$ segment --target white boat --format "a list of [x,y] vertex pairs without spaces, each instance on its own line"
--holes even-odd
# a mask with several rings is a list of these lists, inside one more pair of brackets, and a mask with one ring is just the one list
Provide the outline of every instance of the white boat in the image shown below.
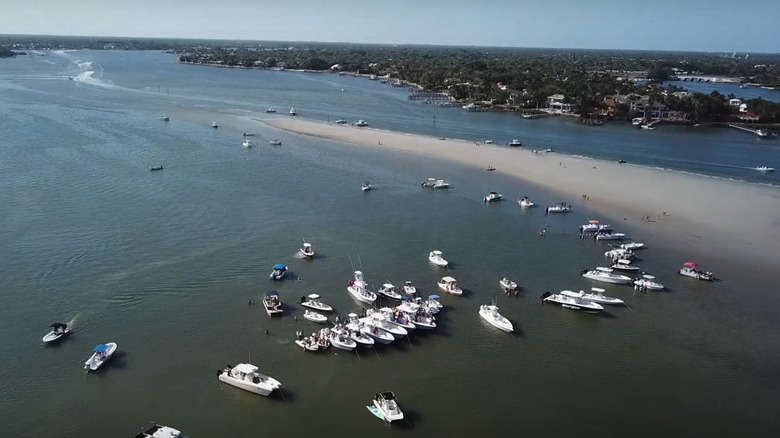
[[291,108],[289,112],[289,115],[292,116],[296,116],[297,114],[297,113],[294,108]]
[[308,308],[318,311],[326,312],[330,312],[333,310],[331,306],[324,303],[320,301],[320,295],[312,293],[305,297],[301,297],[301,305]]
[[[379,311],[387,322],[398,326],[404,329],[408,332],[414,330],[416,327],[407,313],[395,308],[395,309],[388,307],[379,308]],[[372,309],[368,309],[367,314],[372,315],[377,312]]]
[[315,254],[315,253],[311,244],[304,241],[302,246],[299,251],[302,255],[309,258],[313,258]]
[[604,289],[593,287],[595,288],[591,288],[592,293],[586,293],[583,291],[575,292],[568,290],[564,290],[559,293],[562,295],[577,298],[587,301],[601,304],[614,305],[625,305],[624,301],[620,299],[603,295]]
[[370,313],[366,318],[361,318],[359,321],[368,323],[369,324],[392,335],[396,339],[402,338],[408,336],[408,330],[400,325],[391,321],[389,317],[383,313],[374,311]]
[[421,185],[422,187],[429,188],[433,188],[437,180],[436,178],[427,178],[427,180],[422,182]]
[[642,278],[635,280],[633,283],[638,290],[642,290],[646,289],[653,290],[664,290],[664,286],[658,282],[654,281],[655,277],[654,276],[645,274],[646,275],[642,275]]
[[646,130],[654,130],[657,129],[653,126],[647,125],[648,124],[643,124],[639,126],[641,127],[639,128]]
[[[373,401],[373,407],[380,413],[377,416],[388,422],[398,421],[404,419],[404,414],[398,406],[396,401],[395,396],[392,392],[387,391],[376,394],[376,395]],[[369,407],[368,407],[370,411],[375,412]]]
[[281,383],[272,377],[259,373],[257,366],[246,363],[240,363],[233,367],[229,365],[218,373],[218,379],[223,382],[244,390],[264,396],[268,396],[273,391],[281,388]]
[[619,246],[621,249],[628,250],[632,251],[635,250],[643,249],[645,246],[645,244],[640,242],[626,242],[628,243],[624,243]]
[[456,279],[449,276],[444,276],[438,283],[439,288],[443,290],[448,293],[455,295],[462,295],[463,291],[458,285]]
[[46,343],[54,342],[69,334],[70,332],[70,328],[68,328],[67,324],[61,323],[55,323],[50,326],[53,329],[45,335],[42,339],[43,342]]
[[763,165],[762,166],[758,166],[754,169],[760,172],[771,172],[775,170],[774,168]]
[[395,286],[388,282],[384,284],[377,290],[377,294],[389,299],[398,300],[402,300],[402,295],[395,290]]
[[327,323],[328,320],[326,316],[314,311],[306,309],[304,313],[304,318],[312,322],[323,324]]
[[85,363],[85,369],[88,371],[96,371],[107,361],[112,357],[117,348],[117,344],[113,342],[109,342],[104,344],[98,344],[93,350],[93,354]]
[[429,253],[429,261],[441,267],[447,267],[448,263],[449,262],[442,257],[443,253],[442,252],[438,250],[434,250]]
[[431,315],[426,314],[422,312],[417,312],[417,313],[410,315],[410,319],[417,329],[426,330],[431,330],[436,328],[435,318]]
[[527,207],[532,207],[535,205],[529,198],[525,197],[522,198],[517,200],[520,207],[524,207],[529,208]]
[[356,128],[357,127],[363,127],[368,126],[368,123],[361,119],[355,123]]
[[370,318],[360,318],[359,321],[360,332],[374,339],[375,342],[385,345],[389,344],[396,339],[394,335],[385,330],[380,329],[378,326],[378,322]]
[[285,276],[288,269],[286,265],[282,264],[277,264],[273,266],[273,269],[269,276],[271,278],[275,280],[281,280]]
[[632,265],[630,260],[620,258],[616,260],[610,267],[610,268],[614,270],[631,271],[638,271],[640,268],[637,266]]
[[348,283],[347,291],[353,298],[361,302],[369,304],[373,304],[377,297],[374,292],[367,290],[367,285],[363,278],[363,273],[359,270],[354,272],[355,279]]
[[280,140],[276,139],[273,139],[269,141],[270,145],[277,146],[283,145],[282,144],[282,142]]
[[499,282],[502,289],[506,291],[512,291],[518,288],[516,282],[510,280],[505,277],[504,277]]
[[168,426],[158,425],[156,424],[148,429],[143,431],[133,438],[185,438],[182,434],[182,432],[174,428]]
[[367,191],[371,190],[371,186],[369,182],[370,181],[365,181],[362,183],[361,190],[363,191]]
[[352,351],[357,347],[357,343],[352,339],[345,333],[343,331],[331,330],[329,333],[329,340],[331,345],[339,349],[347,351]]
[[614,260],[618,259],[633,260],[635,257],[634,253],[630,250],[618,247],[607,251],[604,253],[605,257],[610,258]]
[[242,142],[242,146],[247,148],[251,148],[253,145],[251,141],[252,140],[247,139]]
[[584,269],[581,273],[581,275],[586,278],[593,280],[598,281],[616,284],[630,284],[631,278],[627,276],[613,273],[611,268],[602,267],[598,267],[593,270]]
[[347,124],[347,121],[344,119],[340,119],[335,122],[337,124]]
[[572,209],[571,205],[569,205],[565,203],[559,203],[545,209],[546,214],[547,213],[567,213],[571,211]]
[[503,200],[502,199],[502,194],[496,193],[498,192],[490,192],[490,193],[482,199],[486,203],[494,202]]
[[494,143],[493,140],[487,139],[489,140],[486,140],[482,143],[487,144],[492,144]]
[[275,108],[269,108],[264,112],[269,113],[275,113],[277,112]]
[[602,231],[599,231],[595,236],[596,241],[597,240],[620,240],[625,238],[627,236],[623,233],[618,233]]
[[439,189],[450,188],[451,184],[441,179],[439,179],[434,182],[433,188],[435,189]]
[[357,345],[368,348],[374,347],[376,343],[374,339],[361,331],[362,324],[359,320],[358,315],[354,313],[350,313],[348,316],[347,322],[344,324],[337,325],[336,329],[342,331],[344,335],[348,337],[356,343]]
[[268,315],[270,316],[277,315],[281,315],[283,312],[282,304],[277,291],[267,291],[262,301]]
[[513,326],[511,322],[506,318],[501,315],[497,306],[493,305],[481,305],[480,307],[479,314],[482,318],[495,327],[503,331],[508,332],[513,332]]
[[597,313],[605,309],[599,304],[594,302],[586,301],[580,298],[559,294],[551,294],[550,292],[546,292],[541,296],[543,303],[553,303],[558,304],[565,308],[582,311],[588,313]]
[[426,308],[429,309],[431,313],[435,314],[439,312],[444,306],[438,300],[440,299],[439,295],[433,294],[428,296],[427,300],[423,303]]
[[296,331],[296,338],[295,343],[299,346],[305,351],[319,351],[319,345],[314,337],[315,336],[304,336],[303,331]]
[[[589,219],[588,224],[582,225],[579,228],[580,231],[584,233],[594,233],[599,231],[602,230],[600,222],[597,220],[590,220]],[[608,227],[607,229],[610,229],[609,228],[608,224],[606,227]],[[605,232],[607,230],[605,229],[604,229]]]
[[406,281],[403,287],[404,293],[409,296],[413,296],[415,295],[417,291],[415,286],[413,286],[411,281]]
[[519,140],[515,139],[513,139],[509,144],[508,142],[508,146],[513,147],[518,147],[522,146],[522,144]]
[[714,277],[712,272],[705,271],[698,269],[698,264],[691,262],[686,262],[680,270],[679,269],[679,274],[685,276],[705,281],[713,281]]
[[219,124],[218,126],[217,122],[212,122],[211,125],[211,127],[216,129],[217,127],[218,129]]

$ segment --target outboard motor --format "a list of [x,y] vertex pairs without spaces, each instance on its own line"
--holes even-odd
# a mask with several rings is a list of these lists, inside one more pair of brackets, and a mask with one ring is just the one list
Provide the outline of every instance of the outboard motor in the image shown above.
[[540,299],[543,300],[548,297],[552,295],[551,294],[549,291],[547,291],[541,295]]

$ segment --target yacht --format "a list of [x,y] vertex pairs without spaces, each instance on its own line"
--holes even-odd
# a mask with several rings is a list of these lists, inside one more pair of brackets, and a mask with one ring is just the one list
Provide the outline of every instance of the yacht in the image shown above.
[[[582,225],[579,228],[580,232],[587,233],[594,233],[602,230],[600,222],[597,220],[588,220],[588,224]],[[608,224],[603,231],[607,231],[610,227]]]
[[273,269],[269,277],[275,280],[281,280],[285,276],[288,269],[286,265],[282,264],[277,264],[273,266]]
[[402,295],[395,290],[395,286],[390,283],[385,283],[377,290],[377,294],[389,299],[398,300],[402,300]]
[[368,126],[368,123],[361,119],[362,120],[358,120],[355,124],[356,127],[363,127]]
[[247,148],[251,148],[253,145],[251,141],[252,140],[247,139],[242,142],[242,146]]
[[614,305],[625,305],[625,302],[621,299],[610,297],[603,295],[604,289],[593,287],[591,289],[592,293],[586,293],[581,290],[577,292],[566,290],[560,292],[561,295],[577,298],[587,301],[601,304]]
[[631,278],[624,275],[616,274],[612,273],[612,268],[598,267],[593,270],[584,269],[581,273],[581,275],[586,278],[593,280],[598,281],[616,284],[630,284]]
[[371,190],[371,186],[369,182],[370,181],[365,181],[362,183],[361,190],[363,191],[367,191]]
[[482,199],[486,203],[501,201],[502,199],[502,194],[500,194],[496,192],[490,192],[490,193]]
[[64,323],[55,323],[50,326],[52,330],[43,337],[42,340],[45,344],[46,343],[54,342],[64,337],[70,333],[70,328]]
[[367,285],[363,277],[363,273],[360,271],[354,271],[354,280],[349,281],[347,289],[348,293],[355,299],[361,302],[369,304],[373,304],[377,297],[374,292],[367,290]]
[[305,257],[309,258],[313,258],[315,254],[315,253],[311,244],[304,241],[303,244],[299,251]]
[[270,145],[277,146],[283,145],[282,144],[282,142],[280,140],[276,139],[273,139],[269,141]]
[[522,144],[519,140],[515,139],[513,139],[509,144],[508,142],[508,146],[513,147],[518,147],[522,146]]
[[686,262],[683,266],[679,271],[679,274],[685,276],[693,278],[700,280],[709,281],[713,281],[714,277],[712,272],[705,271],[698,269],[698,264],[691,262]]
[[597,240],[621,240],[625,238],[627,236],[623,233],[617,233],[604,231],[600,231],[596,233],[595,238]]
[[98,344],[93,350],[93,354],[85,363],[85,368],[88,372],[97,370],[107,361],[112,357],[117,348],[117,344],[113,342],[109,342],[104,344]]
[[312,322],[323,324],[327,323],[328,320],[326,316],[319,313],[318,312],[306,309],[304,312],[304,318]]
[[507,292],[516,290],[517,286],[516,282],[510,280],[505,277],[500,280],[500,284],[501,288]]
[[404,284],[403,289],[405,294],[409,296],[413,296],[415,295],[417,291],[415,286],[413,286],[411,281],[406,281]]
[[283,313],[282,303],[281,302],[277,291],[267,291],[263,299],[263,306],[265,307],[266,311],[269,316],[280,315]]
[[448,261],[443,258],[442,255],[443,255],[442,251],[436,250],[429,252],[429,261],[440,267],[447,267],[448,263]]
[[545,209],[546,214],[547,213],[567,213],[571,211],[572,209],[571,205],[565,204],[567,203],[561,202],[563,203],[556,204],[552,206]]
[[247,391],[261,395],[266,396],[270,395],[273,391],[281,388],[281,383],[272,377],[259,373],[257,366],[246,363],[240,363],[235,366],[228,365],[222,370],[218,371],[218,379],[223,382]]
[[182,432],[174,428],[167,426],[159,425],[155,424],[137,435],[133,438],[185,438],[182,434]]
[[334,310],[331,306],[324,303],[320,301],[320,295],[312,293],[307,296],[301,298],[301,305],[308,308],[318,311],[325,312],[331,312]]
[[456,295],[462,295],[463,291],[458,285],[456,279],[449,276],[445,276],[437,283],[439,288],[451,294]]
[[217,127],[218,129],[218,126],[217,122],[212,122],[211,125],[211,127],[216,129]]
[[513,332],[513,326],[511,322],[506,318],[501,315],[497,306],[493,305],[481,305],[480,307],[479,314],[482,318],[495,327],[503,331],[508,332]]
[[373,400],[373,406],[366,406],[374,415],[383,420],[389,422],[403,420],[404,415],[400,408],[398,407],[395,396],[392,392],[387,391],[376,394],[375,398]]
[[522,198],[517,200],[520,207],[532,207],[535,205],[529,198],[525,197]]
[[269,113],[275,113],[277,112],[275,108],[269,108],[264,112]]
[[296,116],[297,114],[297,113],[294,108],[291,108],[289,112],[289,115],[292,116]]
[[580,298],[559,294],[551,294],[549,291],[542,294],[541,298],[543,303],[554,303],[559,304],[563,307],[575,310],[579,310],[588,313],[597,313],[605,309],[599,304],[594,302],[586,301]]
[[760,172],[773,172],[774,170],[774,168],[763,165],[762,166],[758,166],[754,169]]
[[641,278],[638,279],[633,282],[637,290],[643,290],[647,289],[652,290],[664,290],[664,286],[661,284],[655,281],[655,277],[651,275],[644,274]]

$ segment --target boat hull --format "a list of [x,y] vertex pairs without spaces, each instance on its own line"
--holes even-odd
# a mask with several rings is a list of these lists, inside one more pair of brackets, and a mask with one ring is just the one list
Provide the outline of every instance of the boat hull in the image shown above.
[[117,348],[117,344],[112,342],[104,344],[107,346],[103,359],[100,359],[97,352],[93,353],[93,354],[85,363],[85,369],[88,371],[97,371],[105,362],[109,361]]
[[323,304],[320,306],[308,302],[305,302],[301,303],[302,306],[316,311],[331,312],[333,310],[331,306]]
[[219,375],[219,380],[230,385],[246,391],[264,396],[268,396],[272,393],[275,388],[271,388],[264,386],[260,386],[248,381],[237,379],[230,376],[225,372],[224,372]]
[[632,280],[628,277],[624,276],[617,277],[615,276],[609,277],[594,275],[588,273],[581,275],[584,277],[596,281],[608,283],[613,284],[627,284]]
[[53,331],[51,331],[45,335],[41,340],[45,343],[50,343],[55,342],[61,339],[66,336],[70,333],[70,329],[66,329],[64,332],[60,333],[56,333]]
[[301,340],[296,340],[295,343],[303,349],[307,351],[317,351],[319,348],[318,344],[310,344],[305,342]]
[[[398,408],[398,412],[388,412],[382,408],[380,404],[376,400],[372,403],[374,403],[374,407],[378,412],[381,417],[384,421],[390,422],[403,420],[404,416],[402,412]],[[368,409],[371,410],[374,414],[374,410]]]
[[368,304],[373,304],[376,299],[375,295],[371,296],[367,296],[360,293],[354,286],[349,286],[347,289],[349,294],[354,299],[360,302]]
[[[312,322],[320,324],[324,324],[327,323],[327,319],[328,318],[323,315],[313,312],[309,313],[304,313],[304,318]],[[312,313],[316,313],[313,316]]]
[[499,329],[505,332],[513,332],[513,328],[512,323],[508,321],[504,322],[500,320],[498,320],[493,317],[491,312],[480,311],[480,315],[482,318],[484,320],[494,327]]

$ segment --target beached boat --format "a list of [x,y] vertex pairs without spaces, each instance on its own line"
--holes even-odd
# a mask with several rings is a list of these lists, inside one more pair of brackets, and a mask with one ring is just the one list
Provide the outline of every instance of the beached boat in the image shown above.
[[571,205],[569,205],[565,203],[559,203],[545,209],[546,214],[547,213],[567,213],[571,211],[572,209]]
[[211,127],[216,129],[217,127],[218,129],[219,124],[218,126],[217,122],[212,122],[211,125]]
[[362,271],[354,271],[354,280],[349,281],[347,289],[348,293],[355,299],[361,302],[369,304],[373,304],[377,297],[374,292],[367,290],[367,284],[364,280]]
[[64,323],[55,323],[50,326],[52,330],[45,335],[41,340],[45,343],[49,343],[57,341],[70,333],[70,328]]
[[713,281],[714,277],[712,272],[700,270],[697,263],[690,262],[686,262],[683,266],[679,271],[679,274],[685,276],[705,281]]
[[392,392],[387,391],[376,394],[376,395],[373,401],[373,406],[367,406],[368,410],[372,412],[376,416],[381,419],[388,422],[403,420],[404,414],[398,406],[396,401],[395,396]]
[[513,139],[509,144],[508,142],[508,146],[513,147],[518,147],[522,146],[522,144],[519,140],[515,139]]
[[640,269],[638,266],[632,265],[630,260],[624,259],[617,259],[609,268],[614,270],[631,271],[637,271]]
[[337,124],[347,124],[347,121],[344,119],[340,119],[335,122]]
[[277,146],[283,145],[282,144],[282,142],[280,140],[276,139],[273,139],[269,141],[270,145]]
[[644,274],[641,278],[638,279],[633,282],[637,290],[647,290],[645,289],[654,290],[664,290],[664,286],[661,284],[655,281],[655,277],[651,275]]
[[309,310],[308,309],[304,311],[304,318],[312,322],[323,324],[327,323],[328,320],[326,316],[319,313],[315,311]]
[[309,336],[305,336],[303,331],[296,331],[296,339],[294,342],[299,346],[305,351],[319,351],[319,345],[313,335]]
[[645,248],[645,244],[640,242],[628,242],[620,245],[619,248],[630,251],[637,250]]
[[598,267],[592,270],[585,269],[580,273],[584,277],[592,280],[616,284],[628,284],[631,280],[631,278],[627,276],[613,273],[611,268],[602,267]]
[[283,312],[283,308],[277,291],[267,291],[262,301],[267,313],[269,316],[280,315],[280,317]]
[[568,290],[564,290],[559,293],[563,295],[601,304],[614,305],[625,305],[624,301],[620,299],[603,295],[604,289],[593,287],[590,294],[583,291],[575,292]]
[[99,344],[93,349],[93,353],[89,359],[85,363],[85,369],[88,371],[97,371],[104,363],[110,359],[117,349],[117,344],[113,342],[109,342],[104,344]]
[[417,291],[415,286],[413,286],[411,281],[406,281],[404,284],[403,289],[405,294],[409,296],[413,296],[415,295]]
[[182,433],[182,432],[174,428],[167,426],[156,424],[138,434],[133,438],[185,438]]
[[509,320],[500,314],[497,306],[493,305],[481,305],[480,307],[479,314],[483,319],[495,327],[506,332],[513,332],[513,325]]
[[443,189],[450,188],[451,184],[441,179],[439,179],[434,182],[433,188],[436,189]]
[[355,123],[356,128],[357,127],[363,127],[368,126],[368,123],[365,121],[361,119]]
[[447,267],[448,263],[448,261],[443,258],[443,254],[442,251],[436,250],[429,252],[429,256],[428,258],[431,263],[433,263],[438,266],[443,267]]
[[562,307],[574,310],[579,310],[588,313],[597,313],[603,310],[603,306],[597,303],[583,300],[583,299],[560,294],[552,294],[548,291],[541,295],[542,303],[553,303],[558,304]]
[[487,144],[492,144],[494,143],[493,140],[487,139],[489,140],[486,140],[482,143]]
[[250,139],[246,139],[242,142],[242,146],[247,148],[251,148],[253,145],[253,144]]
[[218,379],[223,382],[244,390],[257,394],[265,396],[270,395],[273,391],[281,388],[281,383],[272,377],[259,373],[257,366],[246,363],[240,363],[235,366],[228,365],[222,370],[218,371]]
[[623,233],[617,233],[604,231],[600,231],[596,233],[595,238],[597,240],[621,240],[625,238],[627,236]]
[[490,193],[482,199],[486,203],[501,201],[502,199],[502,194],[500,194],[496,192],[490,192]]
[[370,181],[365,181],[362,183],[361,190],[363,191],[367,191],[371,190],[371,186],[369,182]]
[[388,282],[383,284],[377,291],[377,294],[389,299],[398,300],[402,300],[402,295],[396,291],[395,286]]
[[291,108],[289,112],[289,115],[292,116],[296,116],[297,114],[297,113],[294,108]]
[[273,266],[273,269],[269,276],[271,278],[275,280],[281,280],[285,276],[288,269],[286,265],[282,264],[277,264]]
[[516,282],[510,280],[505,277],[501,279],[499,283],[501,287],[504,291],[513,291],[517,289],[517,285]]
[[457,284],[457,280],[450,276],[446,276],[437,282],[438,287],[448,293],[455,295],[462,295],[463,291]]
[[520,207],[524,207],[526,208],[533,207],[535,204],[528,197],[524,197],[520,199],[518,199],[518,203]]
[[754,169],[760,172],[772,172],[775,170],[774,168],[763,165],[762,166],[758,166]]
[[152,171],[156,171],[163,170],[163,165],[153,165],[155,166],[151,166],[150,169]]
[[333,310],[331,306],[324,303],[320,301],[320,295],[312,293],[307,296],[301,298],[301,305],[308,308],[318,311],[326,312],[330,312]]
[[275,108],[269,108],[264,112],[269,113],[275,113],[277,112]]

